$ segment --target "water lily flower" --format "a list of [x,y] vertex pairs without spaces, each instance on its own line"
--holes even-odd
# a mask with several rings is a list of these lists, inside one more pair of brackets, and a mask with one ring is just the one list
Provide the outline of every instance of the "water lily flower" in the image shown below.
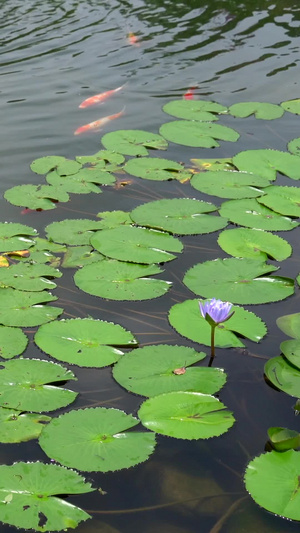
[[211,357],[210,361],[209,366],[211,366],[213,359],[215,355],[215,348],[214,344],[216,326],[228,320],[235,312],[230,310],[233,308],[231,303],[220,300],[214,298],[203,302],[205,303],[199,302],[200,312],[203,318],[210,324],[211,328]]

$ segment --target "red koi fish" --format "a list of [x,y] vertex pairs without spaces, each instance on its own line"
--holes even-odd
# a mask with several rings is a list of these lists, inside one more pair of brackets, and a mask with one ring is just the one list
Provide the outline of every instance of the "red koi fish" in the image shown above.
[[130,32],[127,36],[128,43],[132,45],[139,46],[140,46],[139,39],[133,32]]
[[112,90],[107,91],[93,96],[83,101],[79,106],[79,108],[84,108],[104,102],[107,99],[124,88],[126,84],[124,84],[124,85]]
[[125,106],[120,112],[109,116],[104,117],[98,120],[82,126],[77,129],[74,133],[74,135],[78,135],[85,132],[92,131],[98,131],[102,129],[104,125],[105,125],[109,122],[120,117],[124,114]]
[[183,96],[183,99],[188,100],[193,100],[195,95],[195,89],[196,91],[197,87],[190,87],[187,91]]

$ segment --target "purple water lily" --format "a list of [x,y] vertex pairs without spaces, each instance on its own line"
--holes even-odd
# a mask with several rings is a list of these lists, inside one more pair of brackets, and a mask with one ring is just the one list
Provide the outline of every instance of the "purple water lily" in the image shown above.
[[232,307],[232,304],[228,302],[224,302],[220,300],[214,298],[203,303],[199,302],[199,306],[202,317],[206,319],[207,314],[216,325],[226,321],[232,316],[234,312],[230,312]]

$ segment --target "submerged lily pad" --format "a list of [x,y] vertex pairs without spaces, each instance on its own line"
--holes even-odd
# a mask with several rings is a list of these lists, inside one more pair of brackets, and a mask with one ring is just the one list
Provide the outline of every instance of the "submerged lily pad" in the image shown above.
[[204,193],[223,198],[252,198],[260,196],[265,192],[257,188],[260,187],[267,187],[270,181],[263,177],[246,172],[242,172],[227,170],[222,170],[212,171],[208,170],[207,172],[201,172],[194,175],[191,180],[192,187]]
[[296,339],[298,340],[288,340],[284,341],[280,344],[280,348],[282,352],[286,358],[289,362],[300,370],[300,340]]
[[28,530],[34,530],[42,532],[59,531],[77,527],[80,522],[91,517],[86,512],[61,498],[61,494],[81,494],[90,492],[94,490],[89,483],[85,482],[84,478],[76,472],[57,465],[47,464],[40,462],[31,463],[19,462],[12,465],[0,465],[0,492],[1,496],[0,515],[0,521],[4,523]]
[[166,140],[160,135],[141,130],[120,130],[108,133],[103,136],[101,140],[105,148],[109,150],[114,150],[119,153],[126,155],[137,156],[144,156],[148,154],[147,148],[154,149],[163,150],[167,149],[168,144]]
[[39,440],[40,445],[46,454],[66,466],[72,467],[85,471],[99,471],[103,472],[114,471],[133,466],[147,460],[154,450],[155,444],[155,435],[149,432],[127,431],[137,425],[140,421],[118,409],[108,409],[99,407],[94,408],[74,410],[52,420],[44,429]]
[[187,180],[191,177],[191,173],[184,168],[184,166],[174,161],[161,158],[149,157],[142,157],[140,158],[134,158],[128,161],[124,166],[124,170],[128,173],[134,176],[154,181],[163,181],[176,179],[180,181]]
[[51,417],[34,413],[27,413],[17,410],[0,407],[0,443],[16,443],[29,441],[29,440],[38,438],[45,424],[51,420]]
[[39,185],[27,184],[25,185],[19,185],[5,191],[4,196],[5,199],[12,204],[18,206],[22,206],[34,210],[40,209],[41,210],[55,209],[57,202],[68,202],[69,198],[68,193],[59,187],[55,187],[51,185]]
[[173,121],[162,125],[159,130],[161,135],[169,141],[185,146],[209,148],[220,146],[216,139],[233,142],[237,141],[240,135],[234,130],[228,127],[208,122],[199,122],[183,120],[179,121]]
[[285,452],[272,451],[254,458],[248,465],[246,470],[245,479],[246,488],[256,503],[262,507],[275,514],[293,520],[300,520],[300,499],[299,482],[300,460],[300,452],[289,450]]
[[[227,321],[217,326],[215,330],[215,346],[224,348],[233,347],[245,347],[243,340],[236,335],[237,334],[249,339],[254,342],[258,342],[266,335],[267,331],[265,324],[258,316],[251,312],[247,311],[241,307],[233,306],[232,309],[234,312],[233,316]],[[211,328],[207,321],[202,317],[199,308],[199,299],[185,301],[174,305],[169,312],[169,321],[173,328],[181,335],[195,342],[209,346],[211,345]]]
[[101,222],[96,220],[86,219],[67,219],[62,221],[50,223],[45,229],[49,240],[70,245],[86,245],[90,244],[90,238],[94,232],[102,228]]
[[12,327],[0,326],[0,356],[5,359],[10,359],[24,352],[27,346],[28,342],[28,338],[22,330],[18,328]]
[[185,275],[183,281],[186,286],[196,294],[206,298],[218,298],[224,301],[241,304],[257,304],[283,300],[294,293],[294,280],[290,278],[265,276],[278,268],[267,264],[262,260],[247,258],[227,258],[208,261],[194,265]]
[[183,346],[159,345],[147,346],[133,351],[121,358],[113,368],[113,376],[118,383],[131,392],[145,396],[155,396],[159,394],[174,391],[187,391],[200,392],[208,394],[214,394],[223,386],[226,380],[226,375],[222,369],[202,367],[191,367],[189,366],[203,359],[206,354],[202,352],[198,353],[191,348]]
[[59,270],[47,265],[43,265],[32,263],[19,263],[11,266],[6,269],[0,269],[0,288],[12,287],[13,288],[25,291],[41,291],[45,289],[52,289],[56,287],[56,284],[48,278],[58,278],[62,276],[62,274]]
[[118,360],[125,353],[118,348],[127,347],[131,347],[137,344],[135,337],[128,331],[123,328],[118,324],[88,318],[84,319],[77,318],[67,320],[55,321],[50,324],[46,324],[40,327],[37,332],[34,339],[39,348],[56,359],[83,367],[95,367],[99,368],[110,365]]
[[5,222],[0,224],[0,248],[1,252],[9,252],[17,250],[25,250],[33,246],[36,242],[30,237],[34,237],[38,234],[36,229],[26,225],[15,223],[9,223]]
[[183,247],[182,243],[177,239],[169,234],[151,229],[123,225],[115,228],[96,232],[91,238],[90,242],[94,248],[104,255],[110,258],[137,263],[143,263],[148,264],[166,262],[175,259],[175,256],[168,252],[181,252]]
[[0,372],[0,406],[25,411],[42,412],[55,410],[68,405],[75,400],[77,393],[70,390],[55,386],[54,383],[69,380],[76,380],[75,375],[69,370],[56,363],[34,359],[25,359],[21,358],[1,363]]
[[277,171],[291,178],[296,180],[300,179],[300,158],[287,152],[283,152],[276,150],[262,149],[260,150],[252,150],[242,151],[233,157],[233,163],[238,169],[260,175],[270,180],[275,180]]
[[283,114],[284,110],[281,106],[274,104],[269,103],[253,102],[241,102],[233,105],[228,108],[228,113],[236,117],[244,118],[254,114],[256,119],[260,119],[269,120],[280,118]]
[[62,308],[43,305],[44,303],[56,300],[58,299],[46,291],[36,292],[25,292],[10,288],[0,288],[0,323],[6,326],[29,327],[40,325],[55,319],[63,312]]
[[300,189],[297,187],[275,186],[269,186],[264,191],[265,195],[260,198],[258,198],[258,202],[281,214],[282,215],[294,217],[300,217]]
[[287,394],[291,396],[299,398],[300,394],[300,371],[291,364],[285,359],[281,356],[277,356],[268,360],[264,367],[264,371],[269,381],[279,389],[283,391]]
[[223,113],[227,111],[227,108],[220,104],[215,102],[210,101],[198,100],[186,100],[182,99],[169,102],[163,106],[163,111],[168,114],[176,117],[189,120],[210,121],[218,120],[218,118],[215,114],[219,113]]
[[175,198],[173,199],[167,199],[159,200],[140,205],[132,211],[130,215],[133,221],[142,226],[146,226],[167,231],[173,234],[184,235],[210,233],[223,228],[227,225],[228,220],[218,216],[212,216],[203,214],[209,212],[216,211],[218,207],[208,202],[200,201],[195,199],[183,198],[179,199]]
[[171,282],[147,277],[163,272],[157,265],[145,265],[122,262],[114,260],[104,260],[100,262],[85,266],[81,270],[77,271],[74,277],[75,284],[83,291],[93,295],[112,300],[145,300],[159,297],[166,293],[172,285]]
[[288,242],[280,237],[271,233],[260,230],[244,228],[238,228],[221,232],[218,238],[218,245],[227,253],[236,257],[249,257],[267,260],[268,256],[278,261],[282,261],[288,258],[292,252],[292,248]]
[[172,437],[190,440],[201,439],[205,439],[220,435],[226,432],[233,424],[235,420],[231,412],[227,410],[226,406],[216,398],[212,396],[195,392],[172,392],[158,395],[146,400],[141,406],[138,412],[138,415],[143,425],[149,429],[158,433]]

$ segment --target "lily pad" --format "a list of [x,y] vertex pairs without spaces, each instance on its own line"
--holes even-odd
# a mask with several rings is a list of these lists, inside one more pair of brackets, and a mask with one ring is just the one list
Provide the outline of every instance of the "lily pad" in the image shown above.
[[100,221],[88,219],[66,219],[66,220],[50,223],[45,229],[49,240],[70,245],[86,245],[90,244],[90,238],[94,232],[102,228],[102,225]]
[[249,116],[254,115],[256,119],[260,119],[269,120],[280,118],[283,114],[284,110],[281,106],[274,104],[269,103],[253,102],[241,102],[233,105],[228,108],[228,113],[236,117],[244,118]]
[[209,233],[220,230],[226,226],[228,221],[222,217],[206,215],[205,213],[217,210],[216,206],[208,202],[200,201],[195,199],[183,198],[179,199],[176,198],[172,199],[165,199],[147,203],[139,206],[132,211],[130,215],[133,221],[137,224],[167,231],[173,234],[182,235],[200,234]]
[[232,158],[218,158],[216,159],[210,158],[208,159],[191,159],[192,164],[202,172],[211,171],[230,170],[234,170],[235,168],[233,164],[232,163]]
[[209,170],[206,172],[195,173],[191,180],[192,187],[204,193],[223,198],[252,198],[264,195],[264,192],[257,187],[267,187],[270,181],[263,177],[246,172],[242,172],[226,170],[211,171]]
[[38,462],[32,463],[19,462],[12,465],[0,465],[0,492],[1,496],[0,515],[1,522],[28,530],[34,530],[42,532],[66,530],[68,528],[75,528],[82,521],[91,517],[86,512],[61,498],[60,494],[78,494],[87,493],[93,490],[90,484],[85,482],[84,478],[74,471],[55,465]]
[[300,447],[300,433],[296,431],[285,428],[279,427],[270,427],[268,431],[269,440],[273,448],[277,451],[285,451],[291,449],[296,449]]
[[67,320],[55,321],[50,324],[46,324],[40,327],[37,332],[34,339],[39,348],[56,359],[83,367],[94,367],[101,368],[112,364],[117,361],[124,353],[120,348],[136,346],[137,342],[133,335],[118,324],[88,318],[84,319],[77,318]]
[[166,233],[149,229],[124,225],[115,228],[96,232],[90,239],[91,245],[102,254],[110,258],[125,261],[148,264],[166,262],[175,259],[176,256],[168,252],[181,252],[183,248],[181,241]]
[[36,159],[32,162],[30,166],[31,170],[36,173],[42,175],[46,174],[50,171],[58,167],[58,165],[65,163],[66,159],[65,157],[59,156],[47,156]]
[[46,422],[47,424],[51,419],[51,417],[34,413],[26,413],[17,410],[0,407],[0,443],[15,443],[24,442],[38,438]]
[[280,348],[282,352],[286,358],[289,362],[300,370],[300,340],[296,339],[298,340],[288,340],[284,341],[280,344]]
[[68,202],[69,198],[68,193],[57,187],[50,185],[37,185],[27,184],[13,187],[5,191],[4,196],[5,199],[12,204],[18,206],[22,206],[34,210],[38,209],[43,210],[55,209],[57,202]]
[[285,101],[280,104],[283,108],[284,110],[289,112],[293,114],[299,115],[300,113],[300,99],[295,99],[291,100]]
[[205,439],[220,435],[226,432],[233,424],[235,420],[231,412],[227,410],[226,406],[216,398],[212,396],[195,392],[172,392],[158,395],[144,401],[139,410],[138,415],[143,425],[148,429],[157,433],[172,437],[190,440],[201,439]]
[[292,365],[286,360],[281,356],[277,356],[267,361],[264,368],[264,372],[268,379],[274,386],[283,391],[287,394],[291,396],[299,398],[300,394],[300,371]]
[[[258,342],[266,335],[267,331],[265,324],[258,316],[251,312],[247,311],[243,307],[233,306],[232,309],[234,312],[233,316],[226,322],[218,325],[215,330],[215,345],[222,348],[235,347],[244,347],[243,339],[237,336],[238,335],[249,339],[254,342]],[[199,299],[185,301],[174,305],[169,312],[169,321],[172,327],[181,335],[195,342],[209,346],[211,345],[211,328],[207,321],[202,317],[199,308]]]
[[148,154],[147,148],[152,149],[164,150],[168,148],[168,144],[164,138],[160,135],[141,130],[119,130],[117,131],[108,133],[103,136],[101,140],[105,148],[125,155],[138,156],[144,156]]
[[64,465],[76,468],[85,471],[99,471],[103,472],[114,471],[130,467],[145,461],[153,453],[155,446],[155,435],[149,432],[127,431],[137,425],[140,421],[118,409],[108,409],[99,407],[86,409],[74,410],[54,419],[44,429],[39,440],[40,445],[46,454]]
[[102,227],[102,229],[109,229],[125,224],[132,224],[132,220],[130,216],[129,212],[121,211],[122,210],[117,210],[115,211],[106,211],[97,213],[97,217],[101,219]]
[[62,308],[43,305],[46,302],[57,300],[58,299],[46,291],[36,292],[25,292],[10,288],[2,288],[0,291],[0,323],[6,326],[29,327],[37,326],[55,319],[63,312]]
[[240,170],[250,172],[260,175],[271,181],[276,179],[276,175],[277,171],[291,178],[296,180],[300,179],[300,158],[287,152],[277,151],[279,150],[262,149],[260,150],[252,150],[242,151],[233,157],[233,164]]
[[104,165],[102,166],[105,167],[105,164],[108,163],[119,165],[123,163],[125,160],[124,156],[114,151],[106,150],[101,150],[96,153],[92,155],[88,156],[76,156],[75,160],[82,164],[91,163],[95,163],[99,164],[99,162],[103,161]]
[[264,191],[265,195],[260,198],[258,198],[258,202],[281,214],[282,215],[294,217],[300,217],[300,189],[297,187],[275,186],[269,186]]
[[226,259],[219,259],[208,261],[194,265],[185,275],[183,281],[186,286],[196,294],[206,298],[218,298],[224,301],[241,304],[257,304],[283,300],[294,293],[294,280],[290,278],[265,276],[278,268],[267,264],[262,260],[247,258],[230,258]]
[[218,245],[227,253],[236,257],[248,257],[266,260],[270,257],[278,261],[282,261],[288,258],[292,252],[292,248],[288,242],[280,237],[269,232],[266,232],[262,230],[243,228],[238,228],[221,232],[218,238]]
[[173,121],[162,125],[159,130],[161,135],[169,141],[185,146],[209,148],[220,146],[216,139],[233,142],[237,141],[240,135],[234,130],[228,127],[208,122],[199,122],[183,120],[179,121]]
[[245,477],[246,488],[256,503],[262,507],[275,514],[293,520],[300,520],[300,502],[299,481],[300,459],[300,452],[290,450],[282,453],[276,451],[272,451],[261,455],[250,462],[247,467]]
[[226,380],[226,375],[222,369],[202,367],[192,367],[190,366],[204,358],[206,354],[202,352],[198,353],[191,348],[183,346],[159,345],[141,347],[129,353],[119,360],[117,364],[113,367],[113,377],[118,383],[131,392],[145,396],[155,396],[159,394],[174,391],[186,391],[201,392],[207,394],[214,394],[223,386]]
[[58,278],[62,276],[62,274],[59,270],[47,265],[43,265],[31,263],[19,263],[11,266],[6,269],[0,269],[0,288],[5,288],[10,287],[25,291],[41,291],[45,289],[52,289],[56,287],[56,284],[48,278]]
[[285,333],[287,335],[293,338],[298,339],[300,340],[300,313],[296,313],[292,314],[286,315],[279,317],[276,321],[276,323],[279,329]]
[[83,291],[93,295],[112,300],[125,300],[129,301],[136,300],[145,300],[159,297],[166,293],[172,285],[171,282],[148,277],[163,272],[157,265],[143,265],[112,260],[104,260],[100,262],[85,266],[80,270],[75,273],[74,280],[76,285]]
[[27,346],[28,342],[28,338],[22,330],[18,328],[7,327],[5,326],[0,326],[0,356],[5,359],[10,359],[24,352]]
[[73,246],[69,247],[64,256],[62,263],[62,267],[66,268],[70,268],[81,267],[92,263],[101,261],[104,257],[98,252],[93,250],[92,246]]
[[168,114],[176,117],[189,120],[210,121],[218,120],[218,118],[215,114],[219,113],[223,113],[227,111],[227,108],[215,102],[210,101],[198,100],[186,100],[182,99],[169,102],[163,106],[163,111]]
[[100,169],[91,167],[89,168],[84,168],[75,174],[70,176],[60,176],[57,171],[53,171],[46,176],[46,179],[49,184],[71,193],[86,194],[91,193],[89,192],[101,193],[101,189],[97,185],[111,185],[115,183],[115,177],[108,173]]
[[184,181],[190,179],[191,173],[185,169],[183,165],[167,159],[151,157],[143,157],[139,158],[134,158],[128,161],[124,166],[124,170],[128,173],[134,176],[154,181],[164,181],[176,179],[180,181]]
[[288,142],[287,147],[289,151],[290,152],[295,155],[299,156],[300,154],[300,138],[298,137]]
[[227,218],[233,223],[252,228],[273,231],[287,231],[291,230],[299,225],[299,223],[287,217],[285,217],[262,205],[255,199],[240,199],[238,200],[230,200],[223,203],[219,211],[221,216]]
[[26,225],[15,223],[9,223],[5,222],[0,224],[0,248],[1,252],[9,252],[17,250],[25,250],[31,247],[35,244],[35,241],[29,237],[34,237],[38,234],[36,229]]
[[25,359],[21,358],[1,363],[0,372],[0,405],[3,407],[27,411],[42,412],[55,410],[68,405],[75,400],[77,393],[70,390],[55,386],[54,383],[69,380],[76,380],[75,375],[69,370],[56,363],[34,359]]

